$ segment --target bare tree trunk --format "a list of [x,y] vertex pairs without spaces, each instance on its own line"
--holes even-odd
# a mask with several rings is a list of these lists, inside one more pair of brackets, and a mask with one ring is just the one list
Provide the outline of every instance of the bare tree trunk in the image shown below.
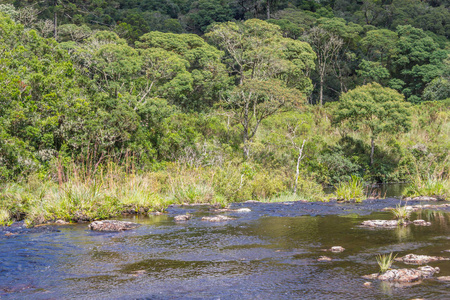
[[373,158],[374,154],[374,138],[372,135],[371,140],[371,151],[370,160],[370,164],[372,167],[374,160]]
[[299,166],[301,161],[303,157],[303,151],[306,140],[304,138],[301,148],[299,148],[299,153],[297,161],[296,170],[296,177],[295,179],[294,192],[292,193],[296,194],[297,192],[297,187],[299,175]]
[[249,99],[245,104],[244,110],[243,131],[243,152],[245,161],[247,158],[248,160],[249,154],[249,147],[248,143],[249,135],[248,129],[249,125],[249,101],[250,103]]
[[322,74],[320,74],[320,91],[319,98],[320,106],[324,105],[323,104],[323,93],[324,79],[324,75]]
[[54,5],[54,39],[57,40],[57,12],[56,8],[57,4],[57,1],[55,0]]
[[267,19],[270,19],[270,0],[267,0]]

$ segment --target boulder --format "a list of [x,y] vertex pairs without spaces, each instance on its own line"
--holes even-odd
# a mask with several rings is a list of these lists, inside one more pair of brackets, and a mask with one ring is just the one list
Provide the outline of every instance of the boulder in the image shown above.
[[229,217],[221,215],[216,215],[218,216],[210,217],[204,217],[201,219],[202,221],[217,222],[221,222],[225,221],[234,220],[234,218]]
[[178,215],[174,217],[175,222],[184,222],[190,219],[192,217],[189,215]]
[[111,220],[105,220],[103,221],[95,221],[91,223],[88,227],[92,230],[94,231],[107,232],[116,232],[134,229],[140,225],[135,223],[123,221]]
[[398,221],[396,220],[366,220],[368,221],[363,221],[361,224],[361,226],[366,227],[397,227],[398,223]]
[[403,257],[394,259],[397,261],[400,261],[409,264],[416,264],[420,265],[429,263],[430,262],[444,260],[450,260],[450,258],[441,257],[433,256],[422,255],[408,254]]

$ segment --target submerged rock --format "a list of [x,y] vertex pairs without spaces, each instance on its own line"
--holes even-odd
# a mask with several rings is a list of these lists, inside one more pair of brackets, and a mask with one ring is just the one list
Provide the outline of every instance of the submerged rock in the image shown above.
[[192,217],[189,215],[178,215],[174,217],[174,220],[177,222],[183,222],[188,220]]
[[334,246],[329,249],[333,252],[337,253],[342,252],[346,249],[340,246]]
[[233,220],[235,219],[233,218],[221,215],[216,215],[218,216],[210,217],[204,217],[200,220],[204,221],[215,222],[219,222]]
[[251,212],[251,209],[247,208],[238,208],[240,209],[235,210],[235,212],[244,213]]
[[372,285],[372,283],[370,282],[365,282],[364,285],[366,287],[371,287]]
[[398,221],[396,220],[366,220],[368,221],[363,221],[361,224],[361,226],[368,227],[395,227],[398,225]]
[[331,261],[332,259],[332,258],[325,256],[321,256],[316,260],[319,261]]
[[448,282],[450,282],[450,276],[442,276],[435,278],[439,281]]
[[215,209],[211,211],[218,212],[233,212],[244,213],[251,212],[251,209],[247,208],[232,209],[228,208],[225,208],[221,209]]
[[95,221],[91,223],[88,227],[92,230],[94,231],[109,232],[115,232],[129,230],[133,229],[141,225],[135,223],[123,221],[111,220],[105,220],[103,221]]
[[421,265],[422,264],[426,264],[430,262],[437,261],[446,260],[450,260],[450,258],[441,257],[433,256],[422,255],[408,254],[403,257],[394,259],[397,261],[400,261],[409,264],[417,264]]
[[414,220],[413,223],[414,225],[419,226],[431,226],[431,222],[428,222],[424,220],[420,219],[418,220]]
[[382,274],[374,274],[363,276],[363,278],[370,279],[377,279],[383,281],[395,282],[404,283],[409,282],[413,282],[432,277],[435,273],[439,273],[440,269],[438,267],[434,268],[429,266],[424,266],[417,269],[393,269],[389,270]]

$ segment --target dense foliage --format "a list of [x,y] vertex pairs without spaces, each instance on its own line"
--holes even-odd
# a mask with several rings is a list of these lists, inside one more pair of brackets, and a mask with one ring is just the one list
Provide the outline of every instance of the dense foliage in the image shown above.
[[[371,182],[406,181],[413,177],[449,179],[449,135],[450,59],[449,52],[450,14],[447,1],[394,0],[389,2],[338,0],[334,1],[214,0],[135,1],[121,0],[112,1],[72,0],[37,1],[17,0],[0,3],[0,182],[25,181],[31,178],[57,183],[60,187],[75,178],[102,178],[105,167],[118,166],[123,174],[147,174],[159,188],[148,188],[154,193],[182,201],[189,199],[239,200],[280,196],[293,190],[309,200],[322,193],[319,184],[334,184],[357,176]],[[115,196],[107,195],[107,201],[124,197],[119,190]],[[195,168],[195,176],[185,175]]]

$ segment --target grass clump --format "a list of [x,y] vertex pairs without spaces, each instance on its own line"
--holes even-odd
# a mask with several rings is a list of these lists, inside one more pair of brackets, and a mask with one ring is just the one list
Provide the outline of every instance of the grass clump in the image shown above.
[[378,255],[376,258],[378,264],[380,269],[380,274],[382,274],[389,270],[393,263],[397,255],[393,256],[393,255],[392,251],[389,255],[387,254]]
[[11,225],[13,221],[11,220],[11,216],[8,210],[4,209],[0,209],[0,226],[7,226]]
[[415,177],[410,184],[405,190],[403,195],[412,197],[423,196],[427,196],[436,197],[443,200],[448,199],[450,195],[450,178],[438,177],[430,176],[424,179],[420,178],[420,176]]
[[393,214],[394,218],[398,220],[398,224],[401,225],[405,223],[405,221],[409,219],[411,214],[411,210],[407,209],[407,205],[401,206],[399,203],[396,207],[391,210],[392,214]]
[[339,183],[336,187],[335,195],[338,201],[350,201],[352,200],[359,204],[362,200],[366,199],[366,196],[362,180],[356,176],[352,176],[351,180],[344,182]]

